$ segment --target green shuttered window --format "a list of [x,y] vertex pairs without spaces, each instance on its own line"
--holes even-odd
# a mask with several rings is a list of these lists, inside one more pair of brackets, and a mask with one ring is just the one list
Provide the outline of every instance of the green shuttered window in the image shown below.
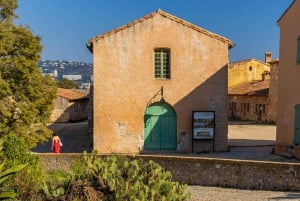
[[155,78],[160,79],[170,79],[170,50],[165,48],[158,48],[154,50],[154,72]]
[[296,64],[300,64],[300,36],[298,36],[297,43],[297,55]]

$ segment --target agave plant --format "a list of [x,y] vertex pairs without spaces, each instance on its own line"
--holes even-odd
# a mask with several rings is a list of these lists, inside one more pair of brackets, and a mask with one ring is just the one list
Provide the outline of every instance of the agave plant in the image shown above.
[[[27,166],[23,164],[19,165],[17,165],[13,167],[6,169],[4,169],[4,167],[5,163],[1,163],[3,164],[0,164],[0,186],[2,186],[4,182],[8,179],[10,175],[13,175],[22,170],[22,169]],[[7,190],[0,192],[0,200],[4,200],[10,198],[14,198],[18,195],[12,190]]]

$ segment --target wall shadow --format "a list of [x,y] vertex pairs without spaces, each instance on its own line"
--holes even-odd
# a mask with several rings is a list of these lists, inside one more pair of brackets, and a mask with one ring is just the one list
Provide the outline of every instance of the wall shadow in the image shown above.
[[[178,115],[178,128],[179,133],[178,139],[182,149],[189,149],[188,152],[192,152],[192,145],[195,152],[209,152],[217,150],[226,150],[227,148],[228,122],[227,115],[228,108],[227,110],[228,91],[227,86],[228,73],[227,64],[220,69],[197,86],[180,100],[174,104],[174,108]],[[210,140],[193,140],[192,138],[193,128],[192,123],[193,119],[192,115],[192,111],[215,111],[215,126],[214,139],[209,141]]]
[[[57,133],[58,136],[60,137],[63,144],[61,151],[61,153],[81,153],[84,151],[91,152],[93,149],[93,136],[91,132],[89,132],[88,121],[82,121],[84,122],[68,123],[54,123],[48,126],[48,128]],[[52,141],[50,138],[47,142],[43,143],[32,149],[33,152],[42,153],[52,153],[51,147]]]

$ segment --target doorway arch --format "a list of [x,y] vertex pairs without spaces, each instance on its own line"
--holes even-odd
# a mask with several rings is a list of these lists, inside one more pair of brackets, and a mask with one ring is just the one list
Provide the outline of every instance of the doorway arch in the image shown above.
[[177,118],[176,113],[172,106],[165,102],[157,102],[150,105],[146,110],[144,116],[144,150],[177,150]]

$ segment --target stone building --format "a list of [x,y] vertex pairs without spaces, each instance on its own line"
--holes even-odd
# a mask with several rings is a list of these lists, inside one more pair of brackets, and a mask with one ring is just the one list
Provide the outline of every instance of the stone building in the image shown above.
[[267,121],[267,117],[268,109],[267,105],[268,99],[270,79],[255,81],[248,83],[243,84],[235,87],[229,88],[228,95],[229,93],[229,119],[249,120],[262,121]]
[[[93,55],[94,64],[93,125],[94,149],[101,153],[134,153],[160,151],[200,152],[205,151],[227,151],[227,89],[229,50],[232,46],[232,42],[228,39],[199,27],[161,10],[154,12],[106,33],[97,36],[89,40],[87,46]],[[209,125],[213,127],[213,137],[208,139],[194,139],[193,119],[199,119],[203,117],[194,117],[195,111],[201,111],[205,114],[215,114]]]
[[69,89],[58,88],[57,95],[57,97],[55,101],[54,109],[53,109],[51,114],[50,119],[52,122],[73,122],[77,121],[86,120],[88,117],[88,110],[89,100],[88,93],[76,91]]
[[250,59],[229,63],[228,94],[228,104],[229,110],[228,114],[229,119],[247,120],[269,122],[276,122],[277,107],[278,75],[278,59],[273,60],[270,52],[266,52],[265,57],[265,63],[255,59]]
[[300,103],[300,83],[299,85],[300,72],[300,0],[294,0],[291,4],[278,20],[278,24],[280,29],[280,49],[279,53],[280,61],[279,66],[280,70],[279,73],[278,104],[277,125],[275,153],[290,156],[294,155],[300,159],[299,143],[300,139],[299,105]]

